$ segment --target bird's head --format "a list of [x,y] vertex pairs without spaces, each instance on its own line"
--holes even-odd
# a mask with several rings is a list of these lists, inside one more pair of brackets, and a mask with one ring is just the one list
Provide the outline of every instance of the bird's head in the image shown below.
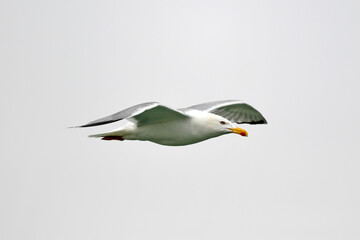
[[218,132],[223,133],[221,134],[234,133],[239,134],[239,135],[247,137],[248,135],[247,131],[236,126],[231,122],[228,120],[222,117],[217,115],[213,115],[210,119],[209,117],[208,126],[210,127]]

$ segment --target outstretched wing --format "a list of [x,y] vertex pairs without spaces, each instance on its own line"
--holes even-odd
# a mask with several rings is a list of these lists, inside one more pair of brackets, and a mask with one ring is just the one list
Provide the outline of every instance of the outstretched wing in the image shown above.
[[252,124],[267,124],[266,120],[261,113],[251,106],[238,100],[226,100],[223,101],[210,102],[189,107],[189,109],[194,109],[208,112],[224,117],[230,121],[235,122],[239,124],[245,123]]
[[149,124],[153,124],[188,118],[188,116],[181,112],[162,105],[156,102],[147,102],[149,103],[144,103],[136,105],[116,113],[106,117],[96,120],[84,125],[78,127],[89,127],[107,124],[110,123],[125,119],[136,122],[138,126]]

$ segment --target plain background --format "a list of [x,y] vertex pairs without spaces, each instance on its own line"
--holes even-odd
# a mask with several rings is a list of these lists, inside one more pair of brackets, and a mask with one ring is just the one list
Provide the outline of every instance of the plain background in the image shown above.
[[[290,1],[143,1],[20,0],[0,2],[1,149],[0,154],[0,238],[5,240],[20,239],[294,239],[360,239],[359,111],[360,49],[360,1],[320,0]],[[243,126],[249,133],[249,138],[228,135],[185,147],[168,147],[140,141],[110,142],[89,139],[87,135],[115,128],[118,124],[89,129],[68,129],[142,102],[158,101],[176,109],[204,102],[225,99],[241,99],[258,109],[268,119],[269,125]]]

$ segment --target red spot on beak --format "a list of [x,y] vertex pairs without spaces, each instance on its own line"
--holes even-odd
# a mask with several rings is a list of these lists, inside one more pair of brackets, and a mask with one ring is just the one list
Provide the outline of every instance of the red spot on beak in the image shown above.
[[234,133],[236,133],[242,136],[247,137],[248,135],[247,131],[238,127],[234,127],[236,128],[230,128],[230,130]]
[[243,136],[247,137],[247,133],[245,132],[240,132],[242,133],[238,133],[242,136]]

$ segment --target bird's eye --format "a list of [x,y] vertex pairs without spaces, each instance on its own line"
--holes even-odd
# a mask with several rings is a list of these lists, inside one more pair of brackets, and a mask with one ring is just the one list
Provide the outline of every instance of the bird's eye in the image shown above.
[[222,125],[225,125],[226,124],[225,121],[220,121],[221,126]]

